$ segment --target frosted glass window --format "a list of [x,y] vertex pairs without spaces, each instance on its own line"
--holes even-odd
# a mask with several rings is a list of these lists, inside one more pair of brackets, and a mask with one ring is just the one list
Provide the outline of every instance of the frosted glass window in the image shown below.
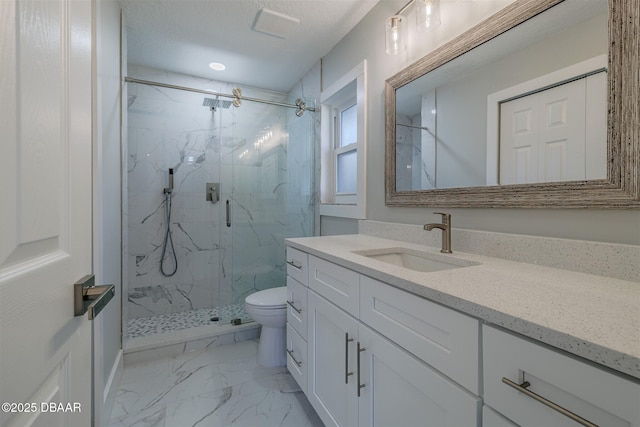
[[347,145],[357,142],[357,105],[355,104],[350,107],[344,110],[340,114],[340,136],[339,147],[344,147]]
[[357,193],[357,150],[353,150],[337,155],[337,193]]

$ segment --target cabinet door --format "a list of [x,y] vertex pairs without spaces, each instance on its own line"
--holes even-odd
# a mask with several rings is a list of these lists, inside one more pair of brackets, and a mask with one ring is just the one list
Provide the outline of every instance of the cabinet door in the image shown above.
[[359,427],[382,426],[406,427],[419,426],[462,427],[479,425],[481,402],[478,398],[452,382],[427,365],[383,337],[361,324],[359,330],[359,344],[364,349],[360,354],[360,380],[363,385],[359,402]]
[[353,318],[314,292],[310,290],[308,294],[308,355],[309,359],[308,382],[308,399],[326,426],[342,426],[347,427],[356,426],[358,422],[358,412],[356,378],[355,373],[346,375],[356,370],[356,357],[355,353],[358,329],[358,322]]

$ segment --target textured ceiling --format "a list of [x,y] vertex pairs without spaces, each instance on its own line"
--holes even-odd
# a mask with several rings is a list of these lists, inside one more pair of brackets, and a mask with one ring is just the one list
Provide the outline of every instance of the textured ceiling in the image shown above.
[[[120,0],[123,8],[127,27],[128,62],[181,73],[280,91],[289,91],[303,75],[365,16],[379,0]],[[258,11],[263,8],[290,16],[300,21],[286,39],[279,38],[252,30]],[[219,72],[212,71],[207,65],[213,61],[225,63],[226,70]]]

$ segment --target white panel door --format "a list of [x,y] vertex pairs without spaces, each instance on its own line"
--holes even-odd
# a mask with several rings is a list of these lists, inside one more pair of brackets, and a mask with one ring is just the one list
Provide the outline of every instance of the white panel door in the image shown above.
[[92,2],[88,0],[0,0],[0,49],[2,56],[0,75],[0,201],[0,402],[15,403],[0,412],[0,426],[91,426],[91,325],[86,316],[74,317],[73,302],[73,283],[92,271],[91,226],[91,175],[91,108]]
[[500,184],[517,184],[539,182],[552,182],[572,180],[582,180],[586,178],[585,163],[586,154],[585,139],[585,103],[586,79],[582,79],[503,103],[500,107]]
[[585,139],[585,102],[586,80],[582,79],[538,93],[538,104],[541,112],[539,126],[538,179],[543,182],[552,182],[585,179],[585,158],[586,154]]

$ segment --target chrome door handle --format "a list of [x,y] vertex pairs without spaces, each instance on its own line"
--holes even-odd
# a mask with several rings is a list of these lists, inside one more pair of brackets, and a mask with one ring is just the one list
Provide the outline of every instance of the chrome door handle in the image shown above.
[[360,390],[365,387],[365,384],[361,384],[361,372],[360,353],[366,350],[361,345],[359,341],[357,343],[357,397],[361,396]]
[[353,338],[349,338],[349,335],[347,331],[345,334],[345,384],[348,384],[348,377],[354,374],[352,373],[354,372],[349,372],[348,365],[348,343],[353,341]]
[[298,265],[294,262],[296,261],[286,261],[287,263],[288,264],[300,271],[302,270],[302,265]]
[[297,313],[301,313],[302,311],[302,309],[299,309],[295,307],[293,303],[295,302],[293,301],[291,301],[287,300],[287,304],[291,306]]
[[532,398],[550,408],[564,415],[574,421],[586,427],[597,427],[599,426],[585,419],[563,407],[531,391],[527,389],[531,384],[527,380],[520,384],[514,382],[503,376],[502,382],[507,385]]
[[288,347],[286,350],[289,355],[292,359],[295,364],[299,367],[302,365],[302,362],[296,360],[296,359],[293,354],[293,350],[289,350]]

